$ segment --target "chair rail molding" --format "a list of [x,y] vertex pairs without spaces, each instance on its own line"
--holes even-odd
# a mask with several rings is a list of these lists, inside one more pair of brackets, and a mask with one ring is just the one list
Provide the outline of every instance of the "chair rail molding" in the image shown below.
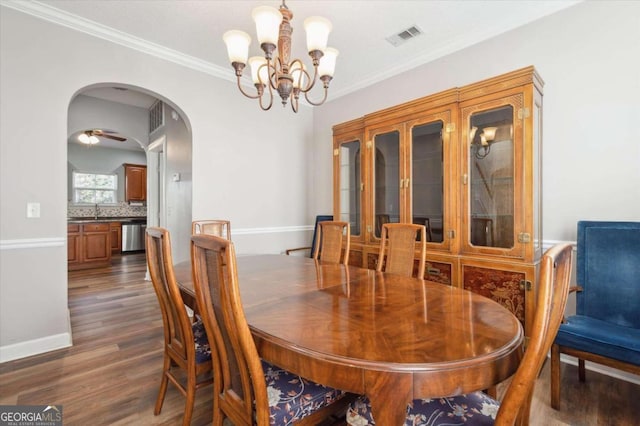
[[34,238],[22,239],[4,240],[0,240],[0,251],[3,250],[30,249],[37,248],[60,247],[66,245],[66,237],[53,237],[49,238]]

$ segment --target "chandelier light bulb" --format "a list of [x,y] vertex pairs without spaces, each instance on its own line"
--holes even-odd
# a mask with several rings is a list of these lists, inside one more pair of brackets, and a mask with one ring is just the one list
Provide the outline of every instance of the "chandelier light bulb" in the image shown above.
[[324,54],[320,60],[318,68],[318,72],[319,76],[323,77],[324,76],[333,77],[335,69],[337,57],[339,53],[337,49],[329,47],[324,50]]
[[257,38],[260,45],[267,43],[277,45],[279,34],[279,28],[282,21],[282,14],[275,8],[267,6],[260,6],[252,10],[252,17],[256,25]]
[[317,16],[313,16],[304,20],[304,27],[306,32],[307,46],[308,53],[317,50],[324,51],[327,46],[328,36],[332,29],[332,24],[328,19]]
[[246,64],[247,62],[249,47],[252,38],[245,32],[237,30],[232,30],[224,33],[223,39],[227,47],[229,61],[232,63],[237,63]]
[[[260,84],[264,85],[268,84],[268,73],[267,60],[263,57],[258,56],[254,56],[249,59],[249,64],[251,69],[251,73],[252,79],[254,84]],[[263,68],[262,65],[266,65]]]

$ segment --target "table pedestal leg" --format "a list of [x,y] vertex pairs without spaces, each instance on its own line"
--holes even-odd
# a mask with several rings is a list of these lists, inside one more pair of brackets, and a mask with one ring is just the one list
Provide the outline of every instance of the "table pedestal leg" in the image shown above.
[[372,415],[377,425],[400,426],[404,424],[406,417],[406,412],[407,404],[411,401],[413,392],[413,379],[411,374],[396,373],[388,372],[376,372],[373,371],[365,373],[365,384],[366,394],[371,403]]

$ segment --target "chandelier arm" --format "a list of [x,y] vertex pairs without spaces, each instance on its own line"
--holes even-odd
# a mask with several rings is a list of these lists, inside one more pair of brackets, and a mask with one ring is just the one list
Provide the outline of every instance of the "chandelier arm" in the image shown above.
[[296,113],[298,112],[299,101],[299,97],[292,94],[291,99],[291,104],[293,112]]
[[311,101],[308,95],[308,92],[304,92],[306,101],[312,105],[315,106],[319,106],[323,104],[326,100],[328,96],[328,87],[324,87],[324,95],[321,101],[317,102],[318,103]]
[[306,97],[306,93],[310,91],[315,85],[318,79],[318,67],[314,65],[314,71],[313,80],[307,71],[305,69],[304,71],[307,76],[309,80],[309,84],[305,88],[301,88],[301,91],[305,93]]
[[[273,94],[273,90],[271,86],[271,84],[267,83],[263,86],[265,86],[268,88],[269,98],[269,102],[266,108],[263,104],[263,96],[260,97],[259,102],[261,109],[265,111],[270,109],[273,103],[274,96]],[[260,77],[259,80],[261,81]]]
[[244,90],[241,84],[241,78],[239,75],[237,78],[237,85],[241,93],[248,98],[253,99],[257,99],[261,98],[261,95],[259,91],[258,90],[258,94],[254,95],[249,94],[249,93]]

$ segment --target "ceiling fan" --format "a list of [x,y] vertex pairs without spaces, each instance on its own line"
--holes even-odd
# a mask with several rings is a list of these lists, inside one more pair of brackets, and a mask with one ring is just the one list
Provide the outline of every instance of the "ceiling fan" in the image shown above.
[[78,136],[78,140],[83,143],[91,145],[99,143],[98,137],[101,137],[118,141],[123,142],[127,140],[127,138],[115,135],[116,132],[106,130],[96,129],[91,130],[87,130],[83,132]]

